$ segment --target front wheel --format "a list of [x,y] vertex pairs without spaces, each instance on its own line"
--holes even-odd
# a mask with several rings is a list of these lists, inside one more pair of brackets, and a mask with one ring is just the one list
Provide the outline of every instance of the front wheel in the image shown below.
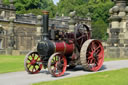
[[29,52],[26,56],[24,61],[24,65],[25,69],[28,73],[33,74],[38,73],[42,68],[42,63],[41,58],[38,53],[39,52]]
[[64,73],[66,70],[67,66],[67,62],[66,58],[63,54],[59,53],[55,53],[49,58],[48,65],[48,70],[53,76],[58,77],[64,75]]

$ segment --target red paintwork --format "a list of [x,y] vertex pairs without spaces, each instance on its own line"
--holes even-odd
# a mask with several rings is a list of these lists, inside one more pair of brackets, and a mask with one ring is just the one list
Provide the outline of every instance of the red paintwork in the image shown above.
[[69,44],[65,42],[56,42],[55,45],[55,52],[61,52],[65,54],[72,54],[74,49],[74,44],[72,43],[73,44]]
[[[55,56],[56,58],[56,55],[59,56],[59,60],[54,62],[55,63],[54,68],[55,71],[53,71],[54,73],[52,74],[56,77],[59,77],[65,74],[63,73],[66,71],[67,65],[67,60],[65,56],[60,54],[56,54]],[[58,70],[59,66],[62,62],[59,61],[63,61],[63,65],[63,66],[60,70],[59,68]],[[60,73],[55,73],[58,72]]]
[[[88,66],[91,71],[98,71],[102,66],[104,59],[104,49],[102,45],[99,41],[95,40],[93,41],[92,41],[88,48],[87,55],[87,60]],[[97,62],[93,55],[96,54],[97,58]],[[94,64],[98,63],[97,64],[97,65]]]
[[[37,67],[35,67],[36,65],[35,64],[36,64],[36,62],[41,62],[41,59],[39,59],[40,58],[40,56],[37,57],[37,58],[35,59],[35,55],[37,55],[36,53],[33,52],[33,53],[31,53],[28,59],[27,62],[30,62],[30,63],[27,63],[27,65],[29,65],[28,70],[29,70],[29,72],[31,72],[32,74],[35,74],[38,73],[42,69],[42,64],[39,64],[37,69]],[[32,60],[29,59],[30,57]],[[31,55],[34,54],[34,56]],[[38,58],[40,61],[38,61]]]

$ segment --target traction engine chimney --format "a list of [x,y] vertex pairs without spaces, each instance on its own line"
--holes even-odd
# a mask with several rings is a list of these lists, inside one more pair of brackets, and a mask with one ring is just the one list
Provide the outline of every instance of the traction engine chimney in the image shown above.
[[42,34],[43,32],[42,40],[48,40],[48,30],[49,18],[49,12],[47,11],[43,11],[43,27]]

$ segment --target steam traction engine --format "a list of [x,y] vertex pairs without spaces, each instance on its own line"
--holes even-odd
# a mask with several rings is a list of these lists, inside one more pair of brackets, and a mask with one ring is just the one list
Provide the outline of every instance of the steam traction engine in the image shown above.
[[[90,28],[87,26],[83,24],[76,24],[78,25],[74,28],[74,32],[68,32],[66,33],[59,31],[58,32],[53,29],[52,28],[49,34],[48,25],[48,21],[49,13],[46,11],[44,11],[43,14],[43,34],[40,41],[37,46],[37,52],[31,52],[27,54],[25,59],[24,64],[25,68],[28,73],[33,74],[38,73],[42,68],[43,67],[44,69],[48,68],[48,70],[53,76],[58,77],[65,74],[63,73],[66,71],[67,65],[69,68],[73,68],[77,65],[82,65],[85,70],[92,71],[98,71],[101,67],[103,63],[104,59],[104,50],[102,45],[100,41],[92,39],[90,39]],[[60,36],[62,40],[58,40],[54,38],[50,38],[52,37],[54,37],[55,36]],[[50,34],[52,34],[51,37],[50,36]],[[57,33],[56,34],[56,35],[53,34]]]

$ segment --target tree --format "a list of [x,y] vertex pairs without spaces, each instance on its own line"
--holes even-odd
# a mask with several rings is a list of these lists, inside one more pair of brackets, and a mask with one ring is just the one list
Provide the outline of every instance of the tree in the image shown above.
[[5,5],[9,5],[9,0],[4,0],[2,1]]
[[57,8],[57,6],[52,3],[54,2],[48,4],[50,5],[47,7],[47,9],[50,13],[50,17],[52,18],[56,16]]
[[107,37],[106,38],[107,34],[106,36],[107,29],[107,25],[102,19],[98,19],[97,21],[92,23],[92,29],[93,27],[92,32],[92,37],[96,39],[103,40],[108,40],[106,39]]
[[[54,17],[56,13],[56,7],[53,2],[53,0],[14,0],[14,5],[16,9],[16,13],[18,14],[31,13],[35,14],[36,15],[42,14],[43,9],[44,10],[46,10],[50,11],[50,17]],[[5,5],[9,4],[9,0],[3,0],[4,4],[7,4]]]
[[107,24],[108,22],[108,20],[107,20],[109,16],[109,12],[108,14],[110,8],[114,5],[110,0],[104,0],[106,1],[100,0],[96,0],[94,3],[94,0],[90,0],[88,4],[88,8],[90,13],[91,13],[91,17],[93,21],[98,21],[96,20],[100,19],[104,20]]
[[83,6],[81,5],[84,5],[84,1],[82,0],[60,0],[58,4],[57,5],[57,10],[59,14],[60,15],[65,14],[63,15],[68,16],[70,12],[75,10],[76,12],[76,14],[77,12],[79,16],[80,15],[81,17],[81,13],[79,13],[79,8],[81,11],[82,10],[82,13],[83,12],[85,12],[85,9],[84,11],[82,9],[83,9]]
[[86,17],[86,15],[89,13],[87,12],[91,13],[91,16],[92,20],[97,21],[97,19],[101,18],[103,21],[104,19],[107,24],[107,20],[109,16],[108,12],[109,10],[113,5],[113,3],[109,0],[60,0],[58,4],[57,5],[58,10],[57,8],[57,10],[60,15],[64,14],[65,16],[69,16],[68,15],[70,12],[75,10],[77,14],[77,16]]

